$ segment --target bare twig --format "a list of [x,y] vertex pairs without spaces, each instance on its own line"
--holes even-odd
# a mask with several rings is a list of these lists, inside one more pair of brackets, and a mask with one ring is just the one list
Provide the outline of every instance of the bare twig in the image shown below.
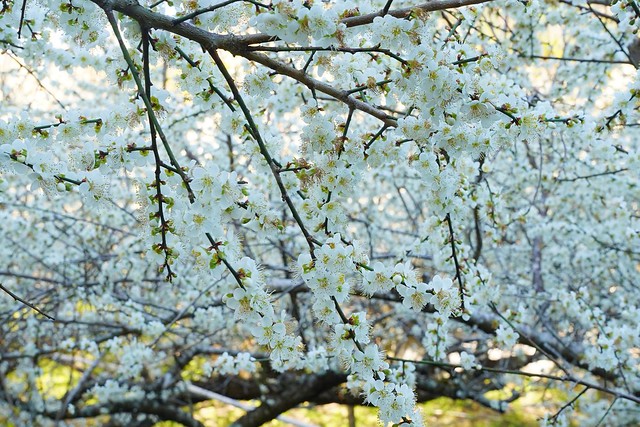
[[0,283],[0,290],[4,291],[6,293],[10,296],[15,300],[21,303],[35,311],[50,320],[55,321],[55,318],[47,314],[41,310],[31,303],[18,296],[14,293],[5,287]]

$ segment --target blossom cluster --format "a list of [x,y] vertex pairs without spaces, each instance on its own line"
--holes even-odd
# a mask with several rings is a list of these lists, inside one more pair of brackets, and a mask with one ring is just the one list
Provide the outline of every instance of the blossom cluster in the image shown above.
[[[488,407],[505,410],[505,383],[517,388],[514,396],[536,387],[574,393],[567,385],[545,382],[557,375],[580,380],[589,389],[578,397],[590,405],[537,404],[550,414],[542,422],[560,424],[588,416],[615,424],[637,425],[640,332],[637,282],[640,224],[637,194],[640,160],[635,128],[640,122],[640,81],[635,53],[638,9],[632,0],[582,6],[565,2],[508,2],[459,7],[432,1],[408,10],[386,0],[234,2],[191,0],[134,5],[119,0],[61,4],[37,0],[24,3],[1,2],[0,45],[9,65],[0,67],[0,90],[7,95],[0,109],[0,221],[3,225],[1,284],[13,293],[0,300],[0,390],[0,424],[19,412],[22,424],[44,425],[70,421],[93,411],[114,423],[155,422],[169,413],[197,424],[179,403],[225,389],[230,379],[247,382],[246,390],[275,390],[330,383],[321,398],[339,401],[345,390],[378,409],[382,424],[422,425],[417,402],[435,394],[475,400]],[[513,373],[546,363],[555,363],[543,379],[516,380]],[[146,415],[137,411],[154,405],[169,408]],[[272,392],[267,401],[296,394]]]

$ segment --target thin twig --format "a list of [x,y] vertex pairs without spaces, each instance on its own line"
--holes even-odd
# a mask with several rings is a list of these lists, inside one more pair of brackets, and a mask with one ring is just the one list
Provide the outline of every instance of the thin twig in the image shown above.
[[460,273],[461,269],[457,256],[456,251],[455,238],[451,218],[449,212],[444,219],[447,223],[450,237],[451,250],[456,272],[455,273],[456,278],[458,282],[459,289],[461,301],[461,308],[463,312],[465,310],[464,299],[464,288],[461,275]]
[[145,92],[144,85],[137,71],[119,30],[118,25],[112,10],[105,9],[108,19],[117,39],[124,58],[128,65],[137,87],[138,92],[144,103],[148,111],[149,116],[154,125],[156,131],[162,142],[166,152],[170,159],[171,163],[175,168],[182,180],[187,190],[190,202],[195,201],[195,196],[189,184],[190,180],[178,162],[165,135],[155,114],[151,101]]
[[626,168],[616,170],[612,171],[607,171],[599,173],[590,174],[590,175],[579,176],[572,178],[559,178],[555,179],[555,181],[560,182],[574,182],[583,179],[589,179],[595,177],[610,175],[614,175],[629,170]]
[[6,293],[10,296],[15,300],[30,308],[40,314],[52,321],[55,321],[55,318],[49,315],[42,311],[34,305],[18,296],[5,287],[0,283],[0,290],[4,291]]
[[27,1],[28,0],[23,0],[21,10],[20,20],[19,23],[18,33],[17,35],[19,40],[21,38],[21,34],[25,16]]
[[309,247],[310,253],[313,255],[315,247],[314,240],[311,235],[307,230],[296,208],[288,194],[287,190],[280,176],[278,169],[265,144],[254,121],[250,111],[243,99],[232,77],[229,73],[224,64],[215,50],[209,50],[208,52],[221,72],[241,109],[247,121],[249,129],[258,144],[261,153],[270,168],[275,179],[283,199],[289,208]]
[[[476,365],[475,369],[488,372],[523,376],[535,378],[540,378],[552,380],[560,382],[565,382],[572,383],[603,392],[619,398],[631,401],[640,405],[640,397],[608,388],[595,383],[577,379],[570,376],[558,376],[547,374],[539,374],[515,370],[486,367],[487,366]],[[462,365],[428,360],[413,360],[387,356],[387,360],[398,361],[421,365],[427,365],[447,368],[452,369],[464,369]]]

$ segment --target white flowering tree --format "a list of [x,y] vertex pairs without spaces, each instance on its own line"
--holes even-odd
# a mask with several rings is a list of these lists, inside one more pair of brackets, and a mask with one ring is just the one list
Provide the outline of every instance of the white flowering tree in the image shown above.
[[527,399],[546,424],[629,425],[640,423],[640,173],[638,81],[640,5],[633,0],[488,1],[484,0],[370,1],[270,0],[1,0],[0,21],[0,261],[0,423],[18,426],[103,425],[150,426],[164,420],[187,426],[204,426],[213,420],[196,410],[216,400],[258,402],[234,422],[240,426],[260,425],[303,403],[376,406],[382,425],[423,425],[417,404],[439,397],[470,399],[501,413],[532,390],[551,388],[560,392],[554,399]]

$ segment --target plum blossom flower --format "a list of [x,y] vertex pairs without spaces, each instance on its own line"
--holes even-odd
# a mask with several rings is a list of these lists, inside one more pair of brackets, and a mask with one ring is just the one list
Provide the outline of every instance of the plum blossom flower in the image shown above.
[[403,305],[408,308],[420,312],[429,301],[430,295],[428,292],[427,284],[420,282],[410,286],[401,284],[396,287],[397,290],[403,298]]
[[286,334],[286,327],[283,321],[281,320],[274,323],[271,318],[263,317],[259,321],[254,333],[257,342],[261,345],[267,345],[271,347],[275,346],[279,339]]
[[513,348],[518,340],[519,336],[510,326],[501,325],[496,331],[496,338],[500,346],[507,348]]
[[463,352],[460,353],[460,364],[464,370],[470,370],[476,368],[480,366],[477,362],[476,357],[472,354],[463,351]]
[[363,292],[368,295],[372,295],[377,292],[383,292],[391,290],[394,286],[394,282],[391,278],[393,275],[393,271],[378,260],[373,265],[371,270],[363,269],[362,272],[363,279],[362,286]]
[[236,288],[232,293],[225,296],[225,302],[228,307],[235,311],[234,317],[237,319],[241,319],[251,314],[253,310],[251,308],[251,294],[244,289],[240,288]]
[[352,365],[352,371],[363,375],[372,372],[382,371],[388,368],[388,363],[383,360],[383,356],[377,345],[373,344],[370,344],[365,347],[364,352],[356,349],[353,354],[354,363]]
[[429,302],[442,314],[448,315],[458,308],[460,304],[460,299],[458,289],[454,287],[451,279],[447,278],[443,278],[438,275],[434,276],[429,285],[433,294]]

